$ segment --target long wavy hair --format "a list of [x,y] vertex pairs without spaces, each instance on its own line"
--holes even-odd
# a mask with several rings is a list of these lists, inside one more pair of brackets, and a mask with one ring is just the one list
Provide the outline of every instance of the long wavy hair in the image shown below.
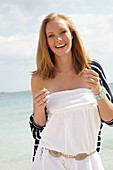
[[46,27],[47,23],[57,17],[58,17],[64,20],[66,23],[73,37],[72,42],[72,47],[71,49],[72,53],[73,63],[75,71],[77,74],[81,74],[83,72],[84,68],[90,68],[89,62],[90,64],[90,59],[85,49],[82,41],[72,21],[67,15],[56,13],[52,13],[45,17],[45,18],[42,23],[40,30],[39,39],[38,45],[36,58],[37,70],[31,73],[36,74],[37,74],[43,79],[47,79],[56,77],[55,76],[55,61],[54,54],[51,50],[48,45],[46,33]]

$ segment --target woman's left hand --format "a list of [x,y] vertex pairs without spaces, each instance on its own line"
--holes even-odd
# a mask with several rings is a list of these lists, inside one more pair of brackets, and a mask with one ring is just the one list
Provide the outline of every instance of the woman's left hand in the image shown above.
[[99,75],[94,71],[90,69],[85,68],[84,71],[84,76],[86,80],[86,81],[88,84],[90,88],[91,88],[95,95],[97,95],[101,93],[102,89],[102,88],[99,81]]

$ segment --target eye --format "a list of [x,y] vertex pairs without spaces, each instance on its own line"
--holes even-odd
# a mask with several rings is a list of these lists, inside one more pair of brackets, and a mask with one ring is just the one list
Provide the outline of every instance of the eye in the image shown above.
[[54,37],[54,34],[51,34],[47,37],[50,38]]
[[67,32],[68,31],[65,30],[61,31],[61,34],[63,34]]

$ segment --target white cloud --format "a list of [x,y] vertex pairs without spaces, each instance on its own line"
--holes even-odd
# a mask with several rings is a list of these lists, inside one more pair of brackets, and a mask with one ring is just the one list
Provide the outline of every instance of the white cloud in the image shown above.
[[86,42],[88,46],[89,46],[91,50],[95,48],[99,51],[103,50],[108,52],[113,52],[113,49],[111,45],[113,41],[113,14],[104,15],[88,14],[84,15],[80,14],[71,15],[70,16],[74,22],[74,23],[84,42],[84,43]]
[[11,28],[13,29],[17,27],[22,30],[25,26],[26,23],[31,19],[30,14],[26,13],[23,12],[19,7],[15,5],[16,6],[10,6],[7,11],[8,12],[1,12],[0,15],[0,28],[1,30],[5,28],[7,28],[7,30],[10,26],[14,26]]
[[46,15],[41,15],[37,17],[36,20],[36,24],[34,25],[34,29],[37,33],[37,30],[39,33],[41,25],[41,24]]
[[[52,5],[63,4],[69,1],[63,0],[60,2],[59,0],[56,4],[56,2],[52,0],[45,1],[47,0],[18,0],[20,1],[16,0],[9,0],[11,1],[7,0],[1,0],[0,2],[0,6],[12,5],[16,5],[17,4],[22,7],[27,8],[25,7],[32,9],[32,8],[36,8],[37,6],[41,7],[39,6],[47,6],[45,7]],[[87,0],[70,0],[71,3],[75,3],[80,2],[80,3],[87,2]]]
[[[9,36],[9,35],[22,33],[23,34],[27,34],[31,33],[31,30],[34,31],[32,30],[38,27],[31,27],[34,25],[39,25],[37,21],[37,16],[43,16],[43,14],[48,14],[48,13],[56,11],[57,12],[69,13],[88,13],[88,11],[91,13],[95,13],[100,12],[99,11],[103,9],[103,7],[99,8],[100,10],[98,11],[98,9],[97,7],[104,4],[104,10],[106,6],[110,12],[112,8],[112,4],[113,4],[111,0],[109,0],[109,3],[105,3],[107,2],[104,0],[102,4],[99,0],[97,4],[97,0],[92,3],[90,1],[84,0],[74,0],[66,1],[68,0],[58,1],[56,4],[54,1],[50,0],[46,1],[47,0],[31,0],[33,1],[27,0],[18,0],[20,1],[14,0],[1,0],[0,3],[0,32],[5,36]],[[82,20],[82,27],[84,22],[84,26],[86,21]],[[89,19],[91,18],[85,15],[87,19]],[[91,24],[92,24],[93,20],[90,20]],[[81,17],[83,18],[82,14]],[[79,16],[80,18],[80,15],[78,14]],[[96,9],[94,8],[97,8],[97,10]]]
[[[76,27],[82,38],[84,43],[85,43],[92,55],[97,56],[101,54],[106,56],[108,53],[109,57],[112,56],[113,52],[112,44],[113,40],[113,33],[112,29],[113,25],[110,23],[113,23],[113,14],[103,15],[85,14],[87,15],[77,14],[72,14],[74,15],[70,15],[70,16],[74,22]],[[37,42],[38,38],[38,34],[31,33],[33,34],[24,35],[22,34],[17,34],[13,36],[6,38],[2,36],[0,38],[0,47],[1,45],[0,52],[1,60],[5,61],[7,58],[7,62],[9,58],[14,61],[23,59],[24,60],[28,59],[32,59],[32,56],[36,55]],[[41,22],[45,16],[46,15],[42,15],[37,18],[37,23],[34,27],[38,29],[41,23]]]
[[36,51],[37,41],[38,35],[34,34],[30,34],[26,36],[21,34],[18,35],[12,36],[11,36],[7,38],[6,38],[2,36],[0,38],[0,60],[1,62],[10,63],[8,62],[14,63],[20,61],[18,62],[23,62],[25,61],[26,63],[30,61],[32,61],[33,57],[36,56]]

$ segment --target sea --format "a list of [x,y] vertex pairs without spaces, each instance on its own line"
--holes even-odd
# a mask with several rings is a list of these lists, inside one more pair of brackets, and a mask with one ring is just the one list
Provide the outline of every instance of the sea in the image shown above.
[[[31,91],[24,91],[20,92],[1,92],[0,95],[0,170],[30,170],[32,165],[32,160],[33,150],[34,140],[32,137],[29,124],[29,118],[33,111],[32,107],[33,105],[32,100],[32,96]],[[113,170],[113,127],[111,127],[104,125],[102,132],[102,143],[101,150],[100,154],[102,162],[104,166],[105,170]],[[113,93],[113,83],[110,84],[110,85],[112,93]]]

